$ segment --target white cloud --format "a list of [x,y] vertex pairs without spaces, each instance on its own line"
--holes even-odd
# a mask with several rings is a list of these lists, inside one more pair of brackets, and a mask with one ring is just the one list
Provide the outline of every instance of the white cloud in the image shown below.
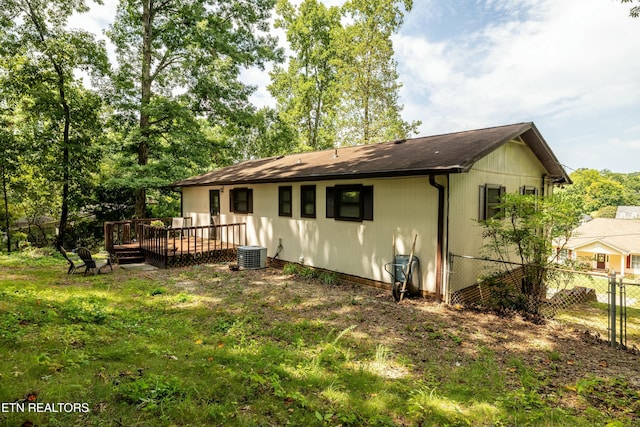
[[[422,132],[426,134],[520,121],[541,120],[556,124],[564,120],[603,120],[606,113],[622,108],[633,108],[640,114],[637,95],[640,91],[640,59],[635,51],[635,41],[640,38],[640,22],[629,18],[624,5],[598,0],[541,0],[525,21],[515,19],[494,22],[471,34],[453,35],[445,41],[432,42],[422,34],[403,34],[393,38],[404,88],[402,92],[407,120],[423,120]],[[512,10],[512,17],[524,16]]]

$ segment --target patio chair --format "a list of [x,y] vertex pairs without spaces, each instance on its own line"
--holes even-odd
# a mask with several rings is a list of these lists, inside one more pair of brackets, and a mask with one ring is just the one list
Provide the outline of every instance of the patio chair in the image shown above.
[[78,249],[78,255],[83,261],[86,266],[85,275],[91,270],[95,274],[99,274],[102,269],[103,268],[108,266],[112,272],[113,270],[110,254],[106,262],[102,264],[98,267],[95,261],[92,257],[91,253],[88,249],[83,247]]
[[85,272],[86,270],[86,265],[82,262],[77,260],[74,262],[68,255],[65,249],[61,246],[60,245],[59,251],[69,264],[68,274],[73,274],[80,268],[85,267]]

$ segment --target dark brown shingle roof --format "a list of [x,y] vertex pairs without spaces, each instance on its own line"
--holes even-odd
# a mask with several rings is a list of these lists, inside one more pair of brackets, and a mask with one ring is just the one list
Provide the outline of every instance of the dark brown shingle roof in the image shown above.
[[324,180],[336,179],[428,175],[466,172],[480,159],[509,141],[519,137],[528,145],[544,166],[551,177],[559,182],[570,182],[566,173],[532,122],[509,125],[454,133],[367,145],[296,154],[246,161],[174,183],[175,187],[210,185],[221,185]]

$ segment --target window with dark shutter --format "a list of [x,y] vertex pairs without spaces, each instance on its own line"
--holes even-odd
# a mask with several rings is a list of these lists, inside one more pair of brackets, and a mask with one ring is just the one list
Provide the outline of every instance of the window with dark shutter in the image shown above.
[[354,221],[373,220],[373,186],[351,185],[341,185],[327,188],[327,218],[333,217],[337,220]]
[[532,195],[537,196],[538,194],[538,190],[536,187],[532,186],[524,186],[520,187],[520,194],[523,195]]
[[500,207],[502,202],[502,198],[506,191],[505,187],[495,184],[487,184],[479,186],[479,205],[478,220],[485,220],[495,218],[499,218],[502,214]]

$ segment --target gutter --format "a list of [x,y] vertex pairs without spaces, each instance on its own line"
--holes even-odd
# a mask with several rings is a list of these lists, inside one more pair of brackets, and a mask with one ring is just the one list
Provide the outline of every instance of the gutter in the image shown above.
[[442,280],[443,260],[442,253],[444,237],[444,217],[445,189],[443,185],[436,183],[434,175],[429,175],[429,184],[438,190],[438,214],[437,237],[436,264],[436,298],[438,302],[442,302]]

